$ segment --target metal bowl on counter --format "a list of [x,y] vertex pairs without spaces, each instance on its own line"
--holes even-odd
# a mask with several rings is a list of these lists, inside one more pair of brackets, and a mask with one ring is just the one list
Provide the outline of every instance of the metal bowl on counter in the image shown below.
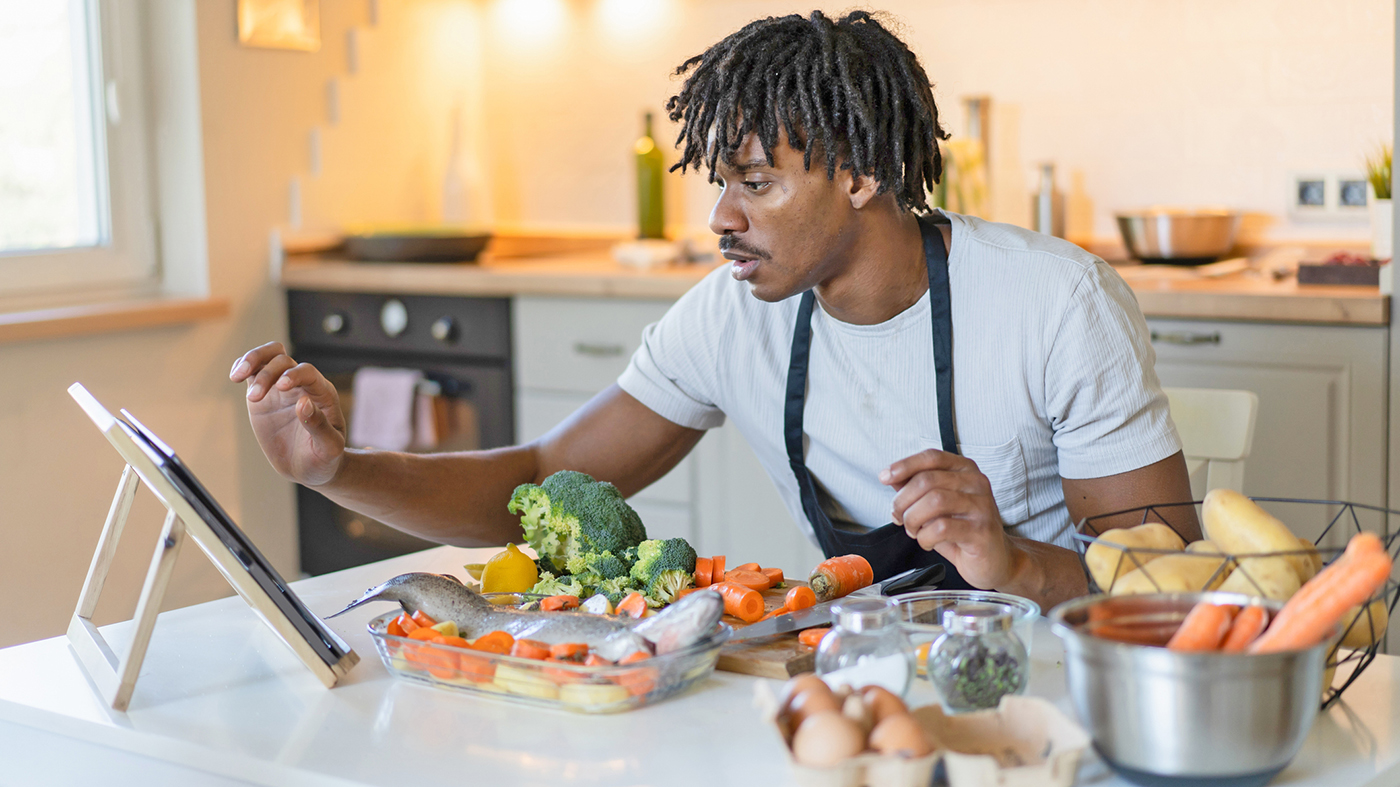
[[1320,708],[1325,659],[1332,639],[1306,650],[1265,654],[1183,653],[1152,645],[1129,644],[1088,633],[1104,625],[1138,641],[1164,643],[1197,601],[1226,604],[1262,603],[1274,614],[1283,604],[1234,593],[1201,593],[1082,597],[1059,605],[1049,614],[1053,630],[1064,642],[1068,690],[1078,715],[1090,732],[1099,755],[1125,779],[1141,785],[1227,785],[1234,787],[1264,785],[1286,767],[1302,745]]
[[1222,209],[1184,209],[1155,207],[1142,211],[1120,212],[1115,214],[1120,232],[1129,255],[1146,263],[1161,263],[1191,265],[1213,262],[1225,255],[1233,248],[1241,220],[1240,212]]

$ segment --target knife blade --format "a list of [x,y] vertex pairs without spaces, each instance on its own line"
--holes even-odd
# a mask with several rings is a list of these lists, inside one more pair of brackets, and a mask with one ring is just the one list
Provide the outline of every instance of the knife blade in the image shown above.
[[[728,640],[733,642],[799,631],[832,623],[835,619],[831,608],[843,599],[838,598],[804,609],[784,614],[737,629]],[[894,576],[876,586],[871,586],[857,591],[844,598],[869,596],[892,596],[935,587],[944,579],[946,569],[941,563],[913,569]]]

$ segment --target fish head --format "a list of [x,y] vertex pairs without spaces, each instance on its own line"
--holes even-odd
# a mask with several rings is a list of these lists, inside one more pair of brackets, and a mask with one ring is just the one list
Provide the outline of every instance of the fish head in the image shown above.
[[682,599],[670,605],[657,615],[640,621],[632,630],[653,644],[657,656],[689,647],[710,634],[718,623],[724,611],[723,597],[717,592],[706,588],[689,594]]

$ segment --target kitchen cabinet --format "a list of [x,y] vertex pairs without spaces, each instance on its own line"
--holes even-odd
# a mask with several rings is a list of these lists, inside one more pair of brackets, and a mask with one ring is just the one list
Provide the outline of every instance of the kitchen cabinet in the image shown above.
[[[1156,369],[1163,386],[1243,389],[1256,392],[1259,402],[1252,452],[1245,464],[1244,493],[1254,496],[1333,500],[1380,506],[1387,504],[1387,327],[1334,326],[1153,319],[1148,322],[1157,356]],[[1314,540],[1326,525],[1325,508],[1316,507],[1317,516],[1300,518],[1293,506],[1294,515],[1283,517],[1303,536]],[[1284,516],[1284,507],[1274,505],[1276,515]]]
[[[821,559],[820,552],[799,532],[756,456],[736,429],[727,424],[710,432],[690,455],[664,477],[629,499],[654,538],[685,537],[702,555],[725,554],[794,572],[805,571]],[[567,418],[593,396],[615,382],[638,347],[643,329],[662,317],[673,301],[595,297],[579,298],[521,296],[516,298],[513,310],[515,346],[517,436],[522,442],[537,438]]]

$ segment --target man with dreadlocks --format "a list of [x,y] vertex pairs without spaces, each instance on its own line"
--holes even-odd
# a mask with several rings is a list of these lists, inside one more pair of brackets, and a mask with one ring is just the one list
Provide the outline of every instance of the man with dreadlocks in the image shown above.
[[345,449],[345,424],[334,388],[315,368],[294,362],[277,342],[255,349],[236,361],[231,379],[248,382],[249,413],[261,445],[278,471],[352,508],[429,539],[464,545],[519,541],[519,525],[503,505],[516,485],[565,469],[581,470],[633,494],[672,470],[709,429],[730,418],[750,442],[792,513],[828,555],[862,553],[882,578],[919,565],[943,564],[946,587],[976,587],[1018,593],[1048,606],[1087,590],[1069,535],[1071,520],[1148,504],[1191,499],[1181,446],[1155,375],[1144,320],[1129,289],[1102,261],[1063,240],[930,208],[925,195],[942,174],[938,141],[945,138],[929,81],[913,52],[877,17],[857,10],[835,21],[820,12],[754,21],[676,69],[687,80],[666,107],[680,127],[681,169],[702,168],[723,188],[709,221],[731,266],[708,275],[643,335],[642,345],[617,383],[539,441],[509,449],[428,456]]

